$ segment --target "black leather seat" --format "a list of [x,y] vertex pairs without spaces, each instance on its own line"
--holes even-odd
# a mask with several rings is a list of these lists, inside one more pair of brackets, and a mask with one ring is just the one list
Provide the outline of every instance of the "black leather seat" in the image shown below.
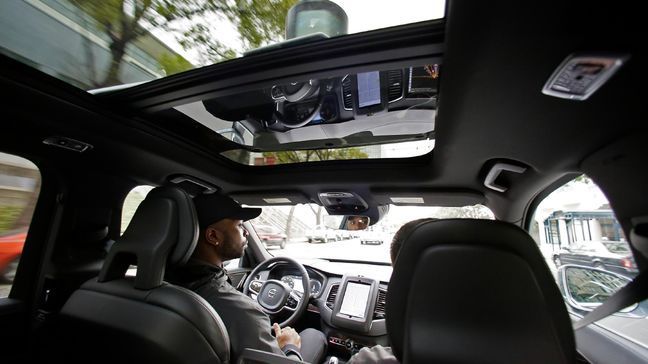
[[[198,226],[196,214],[191,197],[181,190],[173,187],[160,187],[151,191],[139,207],[126,232],[113,245],[98,277],[87,282],[72,294],[62,309],[57,326],[57,350],[64,362],[84,362],[129,363],[134,362],[167,363],[229,363],[229,340],[226,329],[218,315],[204,299],[189,290],[163,282],[166,264],[184,264],[194,250],[198,236]],[[137,265],[137,277],[125,277],[126,272],[131,264]]]
[[535,243],[525,231],[508,223],[484,220],[451,219],[424,222],[417,225],[405,240],[394,267],[387,298],[387,327],[395,354],[402,363],[569,363],[575,360],[575,347],[572,326],[561,296],[549,269]]

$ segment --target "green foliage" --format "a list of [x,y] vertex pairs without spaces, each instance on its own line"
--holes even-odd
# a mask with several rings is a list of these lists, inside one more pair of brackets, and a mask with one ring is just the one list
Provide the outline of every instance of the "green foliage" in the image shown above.
[[365,159],[368,157],[367,153],[363,152],[358,148],[340,148],[336,149],[326,149],[314,150],[292,151],[266,152],[262,153],[264,157],[274,157],[276,161],[275,164],[295,163],[316,161],[335,160]]
[[[119,79],[119,70],[128,44],[146,33],[146,29],[159,28],[176,35],[176,40],[186,49],[198,50],[202,63],[209,64],[236,57],[238,52],[255,48],[282,39],[285,32],[285,20],[287,12],[298,0],[101,0],[70,0],[73,4],[93,18],[98,29],[107,34],[111,42],[109,47],[113,58],[103,81],[97,81],[97,86],[105,86],[121,83]],[[230,21],[238,30],[243,49],[234,49],[224,44],[218,33],[224,22]],[[186,65],[175,62],[172,69],[181,69]]]
[[140,24],[140,21],[147,20],[151,20],[155,7],[154,0],[104,0],[100,1],[90,0],[71,0],[71,2],[91,16],[95,21],[98,29],[106,32],[112,42],[128,43],[144,33],[144,31]]
[[579,176],[574,179],[575,182],[581,182],[587,184],[593,183],[592,182],[592,180],[587,176],[583,174]]
[[236,5],[228,15],[229,20],[236,24],[240,35],[246,49],[253,49],[267,44],[271,41],[277,41],[279,37],[285,33],[285,19],[288,11],[298,0],[235,0]]
[[23,211],[24,207],[16,206],[0,206],[0,234],[6,231],[13,229],[14,222],[20,217],[22,211]]
[[164,70],[166,75],[170,75],[182,72],[193,68],[193,65],[189,62],[183,57],[177,54],[165,53],[160,57],[158,61]]

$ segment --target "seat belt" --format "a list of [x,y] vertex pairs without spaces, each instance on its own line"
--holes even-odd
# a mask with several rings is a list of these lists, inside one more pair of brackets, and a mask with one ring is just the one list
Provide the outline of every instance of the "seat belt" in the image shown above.
[[601,305],[586,315],[574,325],[574,330],[580,329],[594,322],[604,318],[614,313],[635,303],[642,301],[648,297],[648,280],[646,276],[646,270],[644,270],[629,283],[609,298]]

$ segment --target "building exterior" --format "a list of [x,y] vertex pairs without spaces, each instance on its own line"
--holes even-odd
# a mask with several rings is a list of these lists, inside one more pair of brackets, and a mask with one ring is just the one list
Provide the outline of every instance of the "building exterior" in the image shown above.
[[[111,60],[109,36],[98,28],[94,19],[68,0],[9,0],[0,2],[0,22],[7,31],[0,33],[0,52],[85,90],[95,88],[105,79]],[[125,55],[122,62],[119,77],[123,84],[153,80],[166,75],[159,61],[165,55],[177,57],[177,53],[147,31],[142,30],[143,34],[127,46]]]
[[620,225],[611,210],[603,209],[592,211],[556,211],[543,221],[544,231],[543,242],[560,247],[565,245],[569,246],[576,242],[595,241],[600,241],[604,240],[615,241],[626,240]]

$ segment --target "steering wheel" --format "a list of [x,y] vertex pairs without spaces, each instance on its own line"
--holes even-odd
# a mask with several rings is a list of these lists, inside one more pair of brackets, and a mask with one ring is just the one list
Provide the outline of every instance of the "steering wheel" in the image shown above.
[[319,81],[315,79],[312,79],[306,82],[292,82],[286,85],[274,85],[271,90],[271,95],[274,100],[279,102],[284,100],[292,103],[300,101],[316,94],[319,90]]
[[[298,128],[306,125],[312,121],[319,113],[324,101],[323,95],[319,93],[320,87],[320,81],[312,79],[307,82],[294,82],[287,85],[274,86],[271,90],[271,95],[276,104],[276,108],[274,113],[274,117],[277,122],[289,128]],[[312,96],[317,96],[318,100],[312,111],[307,116],[300,120],[289,120],[280,110],[280,106],[286,102],[295,103],[306,99]]]
[[288,120],[282,113],[275,109],[274,116],[275,120],[286,127],[291,128],[298,128],[306,125],[312,121],[319,113],[322,107],[324,102],[324,98],[320,95],[316,105],[310,113],[306,117],[301,120],[293,121],[295,120]]
[[[282,327],[288,326],[294,323],[298,318],[302,316],[306,309],[311,295],[310,283],[310,279],[304,266],[298,262],[288,257],[275,257],[265,261],[254,268],[245,281],[244,286],[243,293],[252,298],[256,294],[256,299],[264,312],[272,318],[282,312],[291,312],[290,316],[278,325]],[[302,278],[303,294],[291,288],[282,281],[273,279],[265,280],[253,279],[260,272],[266,269],[276,263],[285,263],[299,270]]]

